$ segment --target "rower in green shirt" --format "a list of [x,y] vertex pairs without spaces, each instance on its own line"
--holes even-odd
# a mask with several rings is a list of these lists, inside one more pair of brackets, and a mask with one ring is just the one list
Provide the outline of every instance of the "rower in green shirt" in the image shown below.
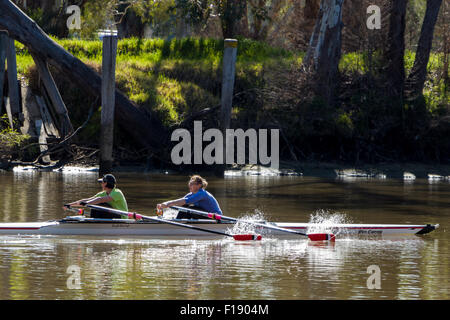
[[[102,177],[97,181],[100,182],[102,187],[102,191],[90,198],[84,199],[79,200],[69,204],[71,206],[82,206],[87,204],[104,206],[107,207],[111,207],[115,209],[123,211],[128,212],[128,208],[126,200],[121,190],[116,187],[116,178],[111,174],[107,174]],[[91,209],[91,218],[122,218],[122,216],[116,213],[104,212],[99,210]],[[65,209],[68,207],[64,207]]]

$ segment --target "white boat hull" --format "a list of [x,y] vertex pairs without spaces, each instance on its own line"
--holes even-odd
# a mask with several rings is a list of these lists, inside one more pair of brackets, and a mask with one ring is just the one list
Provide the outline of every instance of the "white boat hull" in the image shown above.
[[[0,235],[80,235],[103,236],[127,236],[170,237],[197,238],[195,237],[219,238],[223,236],[163,223],[148,221],[138,221],[126,219],[96,219],[80,217],[70,217],[56,221],[19,223],[0,223]],[[271,223],[271,225],[296,231],[307,234],[313,232],[333,232],[338,238],[347,235],[374,235],[378,236],[391,235],[411,235],[428,233],[436,229],[439,225],[404,225],[382,224],[339,224],[328,226],[324,230],[322,225],[303,223]],[[184,223],[205,229],[230,233],[235,223],[226,222],[218,223],[213,220],[169,220]],[[280,237],[297,238],[302,236],[257,227],[255,231],[262,234]]]

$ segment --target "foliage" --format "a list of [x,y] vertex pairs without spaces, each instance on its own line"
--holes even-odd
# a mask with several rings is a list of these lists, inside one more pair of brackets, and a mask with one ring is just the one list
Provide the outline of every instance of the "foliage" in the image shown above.
[[111,28],[114,24],[114,10],[117,5],[117,0],[97,0],[95,1],[88,1],[83,7],[81,19],[82,22],[81,35],[84,38],[94,38],[98,37],[97,32],[101,29],[107,29]]
[[166,35],[172,32],[175,19],[177,14],[176,9],[176,0],[154,1],[138,1],[133,2],[132,6],[132,10],[140,17],[143,24],[147,24],[151,25],[155,37]]
[[16,130],[9,127],[9,121],[7,115],[3,115],[0,119],[0,159],[0,161],[2,157],[15,151],[27,141],[30,137],[21,133]]

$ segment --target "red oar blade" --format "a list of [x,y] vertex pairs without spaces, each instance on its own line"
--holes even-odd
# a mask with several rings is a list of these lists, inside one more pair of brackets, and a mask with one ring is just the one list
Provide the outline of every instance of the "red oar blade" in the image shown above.
[[238,241],[247,241],[256,240],[258,241],[262,239],[261,235],[245,234],[241,235],[233,235],[233,238]]
[[308,238],[312,241],[329,241],[334,242],[335,240],[335,235],[333,234],[321,233],[318,233],[314,234],[308,234]]

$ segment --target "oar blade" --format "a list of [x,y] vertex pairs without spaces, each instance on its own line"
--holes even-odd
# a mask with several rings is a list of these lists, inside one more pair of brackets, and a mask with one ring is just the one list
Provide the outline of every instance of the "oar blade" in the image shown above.
[[308,234],[308,238],[312,241],[328,241],[335,242],[335,236],[334,234],[322,233],[315,233],[313,234]]
[[233,235],[233,238],[238,241],[251,241],[253,240],[258,241],[262,239],[261,235],[247,234],[243,234],[239,235]]

